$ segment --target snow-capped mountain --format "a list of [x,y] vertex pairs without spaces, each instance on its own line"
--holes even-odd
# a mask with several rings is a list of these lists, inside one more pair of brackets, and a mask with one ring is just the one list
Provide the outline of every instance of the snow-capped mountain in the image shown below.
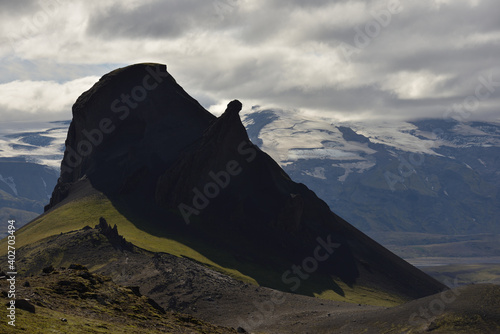
[[[59,175],[60,162],[63,156],[64,142],[69,124],[69,121],[59,122],[35,123],[28,122],[0,123],[0,226],[6,227],[8,219],[15,219],[18,228],[43,212],[43,208],[48,202]],[[5,235],[7,228],[1,228],[0,236]]]
[[58,121],[54,122],[0,122],[0,158],[12,158],[50,167],[59,170],[64,150],[64,143],[69,125],[71,121]]
[[499,233],[500,229],[498,218],[500,214],[500,124],[479,122],[460,123],[453,120],[432,119],[407,122],[361,122],[339,123],[329,119],[308,116],[298,112],[266,109],[255,107],[242,117],[253,142],[278,161],[294,180],[305,184],[318,194],[338,214],[365,232],[390,231],[455,234],[486,233]]

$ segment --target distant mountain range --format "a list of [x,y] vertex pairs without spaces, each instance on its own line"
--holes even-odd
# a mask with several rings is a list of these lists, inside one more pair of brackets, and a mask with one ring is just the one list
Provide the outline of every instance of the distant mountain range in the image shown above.
[[412,232],[455,235],[460,234],[500,233],[500,124],[481,122],[460,123],[453,120],[431,119],[406,122],[376,122],[336,123],[330,120],[317,117],[311,118],[296,112],[255,108],[244,119],[250,138],[275,159],[294,180],[304,183],[318,194],[338,214],[366,233],[383,231]]

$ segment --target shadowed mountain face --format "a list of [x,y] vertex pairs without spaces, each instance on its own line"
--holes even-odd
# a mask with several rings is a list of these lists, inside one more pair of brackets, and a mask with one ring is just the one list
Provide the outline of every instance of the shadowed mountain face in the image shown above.
[[[46,210],[51,209],[79,192],[83,183],[89,180],[92,186],[117,202],[116,206],[138,215],[154,214],[154,225],[166,231],[174,229],[190,234],[200,235],[230,252],[255,259],[264,265],[272,265],[263,254],[301,264],[284,273],[281,280],[293,291],[315,271],[337,277],[349,285],[359,284],[408,298],[422,297],[442,290],[444,286],[388,251],[330,211],[329,207],[304,185],[293,182],[275,161],[251,142],[238,114],[241,109],[240,101],[232,101],[223,115],[217,118],[204,109],[182,89],[168,73],[164,64],[139,64],[114,71],[106,75],[88,91],[81,95],[73,107],[73,119],[68,134],[60,178]],[[346,131],[345,136],[354,136]],[[139,230],[144,227],[137,223]]]
[[102,77],[91,89],[80,96],[73,107],[73,119],[69,128],[64,156],[61,166],[61,176],[48,208],[60,202],[67,194],[68,187],[83,177],[88,177],[96,187],[108,193],[124,192],[140,180],[142,188],[153,189],[155,180],[162,171],[176,160],[185,148],[199,138],[208,125],[215,117],[203,108],[182,89],[168,73],[165,65],[138,65],[116,70]]

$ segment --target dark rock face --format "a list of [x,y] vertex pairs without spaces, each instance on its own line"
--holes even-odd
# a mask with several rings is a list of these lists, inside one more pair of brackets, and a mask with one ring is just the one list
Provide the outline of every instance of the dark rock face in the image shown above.
[[63,200],[68,195],[68,186],[84,177],[88,177],[96,188],[112,193],[133,190],[140,181],[142,189],[154,188],[155,178],[170,164],[175,161],[184,149],[202,135],[208,125],[215,117],[203,108],[180,87],[166,70],[166,66],[158,64],[138,64],[114,71],[104,76],[89,90],[79,97],[73,107],[73,119],[69,129],[64,157],[61,166],[61,174],[47,210]]
[[[47,210],[62,201],[86,178],[97,189],[111,196],[128,198],[131,210],[140,203],[147,203],[160,213],[156,225],[166,229],[176,224],[217,243],[223,243],[236,252],[250,254],[276,254],[296,263],[303,263],[313,255],[319,258],[318,249],[328,252],[315,262],[318,270],[338,277],[348,284],[361,283],[408,297],[419,297],[440,291],[444,286],[410,265],[370,239],[330,211],[329,207],[304,185],[293,182],[275,161],[251,142],[239,116],[242,105],[238,100],[230,102],[224,114],[217,118],[203,108],[183,90],[167,72],[165,65],[151,64],[141,64],[114,71],[104,77],[78,99],[73,108],[73,118],[67,138],[65,155],[61,168],[61,175]],[[284,284],[293,283],[294,277],[282,277]],[[109,226],[101,222],[103,229],[112,230]]]
[[258,238],[264,243],[300,246],[297,252],[301,253],[301,248],[311,244],[326,225],[331,213],[327,206],[303,185],[293,182],[288,176],[273,160],[250,141],[238,114],[242,104],[238,101],[231,101],[223,115],[211,123],[201,138],[159,178],[156,190],[156,203],[174,212],[187,224],[194,224],[207,231],[217,230],[219,234],[241,233]]

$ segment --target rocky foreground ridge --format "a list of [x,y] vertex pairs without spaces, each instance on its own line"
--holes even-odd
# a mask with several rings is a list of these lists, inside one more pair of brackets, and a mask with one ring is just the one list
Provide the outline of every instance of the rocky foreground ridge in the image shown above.
[[[94,228],[87,226],[82,229],[53,236],[21,248],[22,257],[17,266],[24,269],[16,282],[18,288],[16,300],[16,329],[32,333],[62,332],[91,333],[101,332],[114,333],[326,333],[497,333],[500,328],[500,286],[491,284],[462,286],[391,308],[333,301],[292,294],[241,282],[187,259],[164,253],[153,253],[137,247],[124,239],[115,227],[109,226],[103,218]],[[10,282],[0,276],[0,301],[6,304]],[[4,320],[0,325],[0,331],[8,332],[12,329]],[[0,314],[4,319],[9,310],[2,307]],[[61,258],[61,248],[67,250]]]

